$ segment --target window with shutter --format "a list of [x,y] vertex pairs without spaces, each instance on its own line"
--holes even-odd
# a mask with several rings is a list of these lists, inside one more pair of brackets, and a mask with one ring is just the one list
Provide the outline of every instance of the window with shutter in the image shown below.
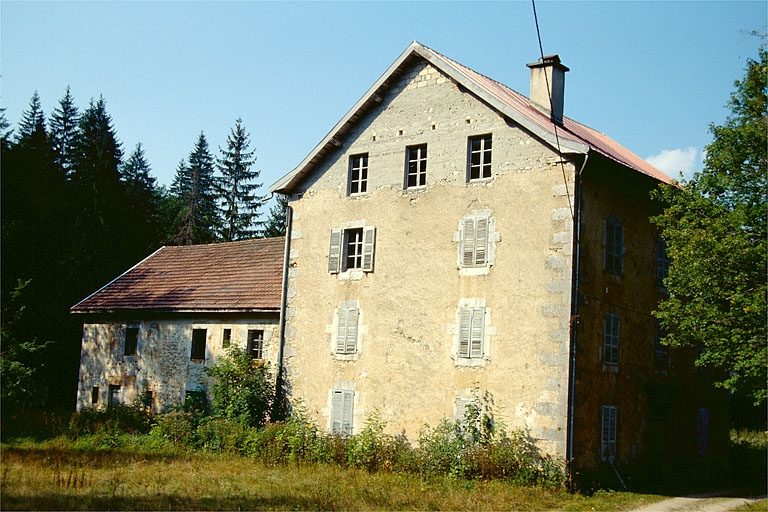
[[373,272],[375,257],[375,226],[353,227],[342,229],[333,229],[331,233],[328,264],[329,273],[336,274],[350,270],[360,270],[364,272]]
[[354,392],[350,390],[332,390],[331,432],[337,434],[351,435],[353,431],[353,414]]
[[359,311],[357,308],[351,307],[347,308],[343,307],[339,307],[338,312],[338,321],[336,345],[336,354],[354,354],[357,350]]
[[603,405],[602,410],[601,446],[601,461],[614,461],[616,453],[617,431],[617,406]]
[[459,341],[459,357],[466,358],[481,358],[483,355],[483,348],[485,317],[485,309],[481,307],[461,307],[460,312]]
[[460,254],[461,268],[477,268],[489,266],[489,258],[490,220],[490,212],[476,212],[463,218],[462,223],[462,229],[460,241]]

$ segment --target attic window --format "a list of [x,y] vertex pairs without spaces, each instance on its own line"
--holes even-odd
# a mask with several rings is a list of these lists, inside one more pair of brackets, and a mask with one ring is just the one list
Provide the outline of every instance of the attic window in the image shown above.
[[206,345],[207,329],[193,329],[193,333],[190,359],[195,360],[204,360],[206,356]]
[[407,155],[406,167],[405,188],[409,188],[422,187],[426,185],[427,153],[427,145],[424,144],[416,146],[411,146],[406,148],[406,157]]
[[470,137],[468,141],[468,181],[476,180],[491,178],[492,147],[492,135],[485,135]]
[[368,153],[350,156],[349,166],[348,195],[362,194],[367,192],[368,157],[368,156]]

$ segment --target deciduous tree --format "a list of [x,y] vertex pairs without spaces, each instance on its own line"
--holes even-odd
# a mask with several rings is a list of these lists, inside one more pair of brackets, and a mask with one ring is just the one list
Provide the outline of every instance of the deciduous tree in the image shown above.
[[707,148],[704,170],[679,186],[662,186],[655,196],[668,204],[663,213],[653,219],[660,229],[672,259],[666,283],[670,297],[662,302],[655,314],[667,332],[664,342],[672,346],[691,346],[700,348],[697,365],[715,370],[718,385],[732,392],[749,395],[755,403],[765,403],[768,356],[766,333],[766,244],[768,236],[766,198],[768,169],[766,100],[768,68],[767,52],[763,47],[758,61],[749,60],[744,79],[737,82],[729,103],[730,115],[723,125],[710,127],[714,140]]

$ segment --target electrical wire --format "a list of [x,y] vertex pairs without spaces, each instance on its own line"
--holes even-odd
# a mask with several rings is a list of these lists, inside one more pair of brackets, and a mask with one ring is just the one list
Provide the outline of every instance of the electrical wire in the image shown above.
[[[552,119],[557,150],[560,159],[559,163],[561,167],[569,208],[572,220],[575,218],[570,191],[568,185],[563,159],[563,155],[560,144],[558,131],[556,122]],[[540,53],[542,64],[544,61],[543,48],[536,9],[535,0],[531,0]],[[550,109],[550,114],[554,111],[553,107],[551,89],[549,82],[549,77],[545,71],[544,75],[546,83]]]

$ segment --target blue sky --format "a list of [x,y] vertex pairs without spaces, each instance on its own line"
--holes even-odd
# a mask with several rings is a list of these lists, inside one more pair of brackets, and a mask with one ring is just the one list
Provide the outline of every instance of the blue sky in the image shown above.
[[[414,39],[528,96],[530,70],[524,65],[540,57],[531,1],[460,2],[15,2],[4,0],[0,4],[0,106],[6,108],[6,118],[15,128],[36,89],[47,116],[56,108],[68,85],[81,112],[92,98],[104,97],[126,156],[141,141],[158,182],[169,185],[179,161],[188,155],[203,130],[213,151],[226,144],[226,137],[238,117],[250,133],[264,189],[296,166]],[[725,107],[735,79],[742,78],[747,59],[756,57],[763,40],[748,33],[766,34],[767,2],[541,2],[536,3],[544,54],[558,53],[570,70],[566,78],[565,115],[607,134],[673,176],[699,169],[702,149],[710,142],[709,123],[721,123],[729,113]]]

